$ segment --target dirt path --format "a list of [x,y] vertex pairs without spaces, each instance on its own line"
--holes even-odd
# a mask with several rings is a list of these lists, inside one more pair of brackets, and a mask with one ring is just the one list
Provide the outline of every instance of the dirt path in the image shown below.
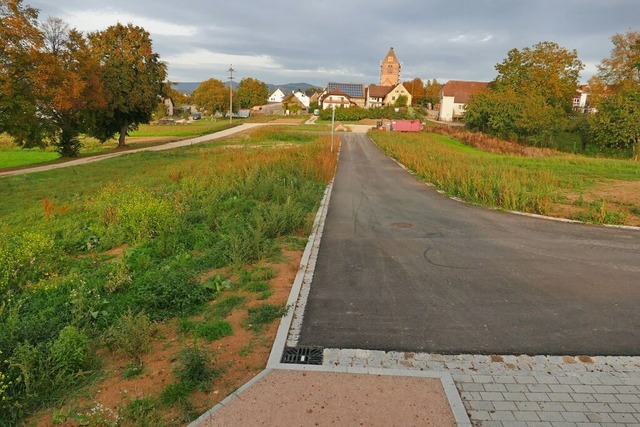
[[166,144],[110,153],[72,160],[62,163],[51,164],[4,172],[0,172],[0,177],[20,175],[51,170],[74,166],[82,165],[96,162],[124,155],[146,151],[161,151],[203,143],[220,139],[260,126],[269,125],[269,123],[248,123],[236,127],[211,134],[193,138],[172,142]]

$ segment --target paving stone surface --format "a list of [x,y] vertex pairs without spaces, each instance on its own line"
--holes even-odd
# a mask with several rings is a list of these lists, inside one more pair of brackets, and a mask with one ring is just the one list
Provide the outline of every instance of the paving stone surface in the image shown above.
[[474,426],[527,426],[640,426],[640,357],[537,356],[491,355],[447,355],[420,353],[392,352],[350,349],[324,349],[324,366],[429,371],[445,371],[451,374],[470,418]]

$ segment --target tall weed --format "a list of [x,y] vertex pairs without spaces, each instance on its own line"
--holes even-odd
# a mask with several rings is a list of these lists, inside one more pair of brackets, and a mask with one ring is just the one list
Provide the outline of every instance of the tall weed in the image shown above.
[[531,170],[509,163],[498,157],[482,153],[475,155],[457,147],[448,137],[436,136],[431,134],[403,135],[376,133],[374,138],[381,148],[412,170],[425,180],[433,183],[449,194],[460,197],[473,203],[509,210],[516,210],[541,214],[547,213],[555,197],[555,190],[559,181],[550,173],[543,170]]

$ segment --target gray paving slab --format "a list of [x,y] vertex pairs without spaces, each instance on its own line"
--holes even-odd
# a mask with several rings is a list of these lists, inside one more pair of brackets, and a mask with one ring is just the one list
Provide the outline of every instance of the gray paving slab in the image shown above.
[[[551,356],[477,355],[449,355],[422,353],[329,348],[324,350],[324,365],[336,367],[354,366],[367,370],[373,361],[397,370],[428,372],[443,370],[451,374],[471,422],[476,426],[502,425],[511,427],[521,422],[531,425],[580,425],[603,426],[609,423],[626,426],[637,426],[640,421],[640,404],[636,403],[640,394],[640,387],[630,384],[640,377],[640,357],[631,356],[619,357]],[[432,360],[439,363],[436,368],[431,367]]]

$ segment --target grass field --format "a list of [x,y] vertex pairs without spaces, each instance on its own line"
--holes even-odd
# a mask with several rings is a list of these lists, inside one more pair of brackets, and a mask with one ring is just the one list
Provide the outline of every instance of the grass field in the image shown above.
[[0,425],[14,425],[40,410],[30,421],[75,422],[85,425],[113,425],[117,417],[122,425],[182,425],[226,395],[200,392],[213,389],[230,392],[263,366],[270,343],[267,328],[275,334],[275,322],[285,311],[284,302],[298,262],[289,252],[303,247],[324,189],[335,171],[336,158],[329,153],[327,135],[296,135],[291,129],[276,129],[246,135],[245,142],[235,140],[162,152],[138,153],[81,166],[0,179],[0,354]]
[[533,157],[528,156],[490,153],[478,150],[448,136],[424,132],[412,134],[373,132],[372,137],[385,152],[417,173],[420,178],[435,185],[451,195],[460,197],[472,203],[502,209],[569,217],[589,222],[640,225],[640,164],[628,160],[600,159],[561,153],[549,154]]
[[[138,130],[131,132],[126,144],[134,148],[139,148],[187,138],[200,136],[224,130],[242,124],[242,120],[235,120],[232,125],[226,120],[219,120],[213,123],[209,120],[201,120],[190,123],[179,125],[141,125]],[[55,161],[61,158],[52,148],[23,150],[15,146],[7,135],[0,135],[0,169],[15,168]],[[117,138],[101,143],[92,137],[81,137],[82,148],[79,156],[110,152],[117,148]]]

